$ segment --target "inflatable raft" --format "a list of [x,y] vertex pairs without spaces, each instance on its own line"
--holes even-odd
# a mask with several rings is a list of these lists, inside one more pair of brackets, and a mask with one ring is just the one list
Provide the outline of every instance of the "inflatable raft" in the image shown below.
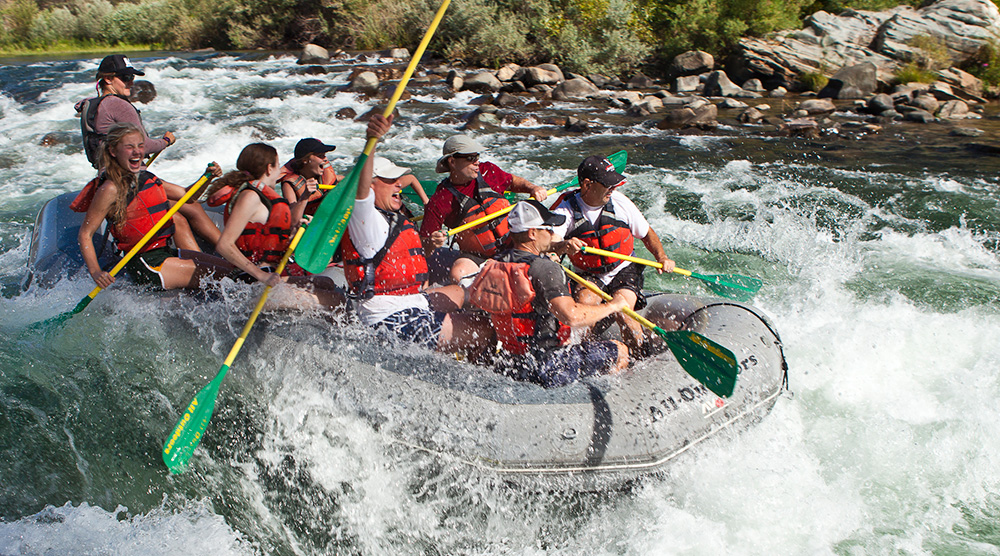
[[[768,414],[787,383],[787,370],[780,340],[766,316],[753,306],[724,299],[652,293],[642,315],[667,330],[682,329],[695,331],[732,350],[740,370],[732,396],[723,399],[686,373],[662,339],[655,337],[653,354],[616,377],[593,377],[562,387],[548,389],[514,380],[487,369],[423,351],[415,348],[345,354],[344,345],[312,340],[329,336],[329,322],[308,321],[277,327],[261,326],[259,348],[322,369],[324,380],[331,380],[335,397],[403,447],[436,454],[459,465],[486,470],[506,479],[535,479],[571,478],[577,488],[583,480],[596,487],[663,470],[672,460],[707,439],[738,429]],[[65,194],[45,204],[37,219],[30,251],[28,283],[45,286],[80,270],[82,263],[76,240],[83,215],[67,208],[75,194]],[[101,257],[113,263],[110,243]],[[606,333],[613,337],[618,333],[614,326]]]

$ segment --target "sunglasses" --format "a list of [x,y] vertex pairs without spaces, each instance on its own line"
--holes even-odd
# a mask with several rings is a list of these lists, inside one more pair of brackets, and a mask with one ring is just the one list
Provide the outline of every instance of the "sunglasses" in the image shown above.
[[135,76],[133,75],[122,76],[118,75],[119,76],[115,76],[124,83],[130,83],[134,82]]
[[471,163],[479,162],[478,161],[480,157],[480,153],[476,153],[466,154],[457,153],[452,156],[456,158],[469,161]]

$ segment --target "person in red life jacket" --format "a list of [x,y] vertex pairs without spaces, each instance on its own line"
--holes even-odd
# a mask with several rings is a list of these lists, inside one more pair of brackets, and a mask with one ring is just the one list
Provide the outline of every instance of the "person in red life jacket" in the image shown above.
[[[117,123],[128,123],[137,127],[144,139],[145,155],[157,153],[176,142],[174,134],[168,131],[160,138],[149,137],[143,126],[139,112],[129,100],[135,76],[146,75],[134,67],[126,56],[116,54],[105,57],[98,68],[97,77],[98,96],[80,101],[74,106],[80,116],[85,154],[94,167],[100,169],[100,148],[110,128]],[[199,204],[187,204],[174,217],[174,223],[180,229],[190,227],[214,246],[219,239],[220,231]],[[189,250],[200,250],[196,242],[182,244],[178,236],[178,247]]]
[[[666,254],[658,236],[632,201],[617,189],[627,181],[607,159],[599,156],[589,156],[578,167],[579,190],[565,194],[553,209],[555,213],[566,217],[566,223],[554,230],[566,240],[559,244],[558,252],[568,254],[576,271],[596,284],[613,297],[625,299],[629,308],[640,309],[646,305],[642,291],[644,283],[643,273],[645,266],[617,259],[581,253],[582,247],[587,246],[634,256],[634,238],[639,238],[657,261],[664,265],[658,272],[671,272],[675,264]],[[643,342],[643,329],[639,323],[622,315],[617,315],[618,324],[629,333],[622,335],[631,349],[637,349]],[[602,302],[601,298],[586,288],[575,288],[578,302],[594,305]]]
[[[455,135],[446,140],[436,167],[438,173],[448,173],[426,204],[420,231],[425,247],[430,252],[431,282],[445,282],[447,278],[456,283],[470,271],[474,272],[479,264],[496,253],[509,248],[507,217],[501,217],[455,236],[460,252],[443,248],[448,236],[441,229],[443,225],[452,228],[510,206],[502,194],[509,192],[529,194],[537,200],[544,201],[547,196],[547,190],[521,177],[507,173],[493,163],[480,161],[480,155],[485,149],[474,139],[465,135]],[[456,265],[456,261],[463,256],[472,260]]]
[[[346,233],[341,243],[345,276],[359,316],[365,325],[386,330],[401,339],[443,351],[480,351],[493,337],[488,320],[481,315],[452,312],[460,308],[464,301],[465,293],[460,286],[452,285],[426,290],[427,268],[420,237],[415,227],[402,213],[401,181],[373,180],[374,156],[369,156],[359,176],[355,202]],[[368,122],[368,138],[381,138],[388,131],[392,120],[375,113]]]
[[297,143],[294,152],[294,158],[282,166],[279,180],[282,194],[289,203],[294,203],[305,198],[309,203],[306,209],[306,214],[314,214],[325,192],[318,190],[319,184],[336,185],[344,176],[335,173],[326,157],[326,153],[335,150],[335,146],[325,144],[314,138],[304,138]]
[[468,292],[469,302],[488,312],[503,349],[508,355],[501,358],[499,369],[517,379],[538,383],[546,387],[561,386],[591,375],[618,373],[628,365],[629,358],[627,346],[615,340],[589,341],[574,345],[565,345],[569,335],[569,327],[591,326],[626,306],[626,299],[618,297],[607,303],[591,305],[577,302],[572,297],[565,273],[558,263],[543,255],[552,249],[555,235],[553,229],[565,223],[565,215],[552,213],[536,200],[518,202],[508,217],[513,247],[485,263]]
[[[161,180],[143,168],[142,158],[145,151],[143,134],[137,127],[129,123],[112,125],[102,146],[102,181],[91,199],[78,235],[80,249],[88,270],[97,285],[106,289],[116,279],[100,267],[92,239],[104,219],[108,220],[119,250],[126,252],[132,249],[169,209],[169,200],[179,200],[186,192],[184,188]],[[232,270],[232,266],[221,259],[193,251],[178,250],[170,245],[175,230],[169,222],[123,268],[138,284],[152,284],[166,289],[199,287],[200,279],[207,276],[223,277]],[[216,173],[221,173],[214,164],[208,168]]]

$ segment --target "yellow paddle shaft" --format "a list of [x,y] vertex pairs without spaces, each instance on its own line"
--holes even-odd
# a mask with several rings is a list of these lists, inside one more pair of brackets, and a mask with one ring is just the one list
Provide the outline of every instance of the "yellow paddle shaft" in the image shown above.
[[[450,236],[460,233],[464,231],[478,226],[495,218],[502,216],[511,212],[516,204],[516,203],[505,208],[475,220],[451,229],[446,234]],[[552,195],[558,192],[558,188],[552,188],[547,191],[547,195]]]
[[[164,215],[135,245],[112,269],[109,273],[112,277],[122,270],[124,267],[173,216],[181,207],[197,193],[209,178],[210,174],[207,172],[194,184],[187,191]],[[99,285],[87,295],[92,299],[103,289]]]
[[[251,329],[263,307],[268,297],[271,286],[267,285],[264,290],[247,322],[243,328],[239,337],[231,349],[224,362],[225,367],[229,367],[242,347]],[[305,227],[301,225],[286,250],[275,271],[279,275],[283,271],[289,259],[298,243],[305,231]]]
[[[563,270],[574,280],[601,297],[606,301],[612,301],[612,296],[605,292],[589,281],[564,266]],[[641,324],[651,329],[656,329],[657,325],[646,319],[628,307],[624,307],[621,311]]]
[[[597,248],[593,248],[588,246],[582,250],[586,253],[613,258],[615,258],[662,269],[663,267],[662,263],[655,261],[622,254]],[[693,272],[676,267],[672,271],[685,276],[691,276]]]

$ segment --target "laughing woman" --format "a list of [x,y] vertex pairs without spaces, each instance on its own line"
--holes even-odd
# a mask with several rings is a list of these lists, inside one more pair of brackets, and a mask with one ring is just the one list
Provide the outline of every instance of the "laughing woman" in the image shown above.
[[[127,252],[145,235],[169,208],[169,201],[179,199],[187,192],[180,186],[165,182],[143,168],[142,158],[145,152],[144,133],[132,123],[120,123],[111,127],[101,148],[102,181],[93,197],[78,235],[81,252],[89,272],[97,285],[105,289],[116,280],[100,267],[92,239],[104,219],[108,221],[119,250]],[[224,276],[233,268],[222,259],[191,251],[179,251],[171,245],[174,234],[173,224],[166,224],[124,268],[136,283],[154,285],[166,289],[199,287],[201,278],[209,275]],[[193,241],[192,237],[183,239]]]

